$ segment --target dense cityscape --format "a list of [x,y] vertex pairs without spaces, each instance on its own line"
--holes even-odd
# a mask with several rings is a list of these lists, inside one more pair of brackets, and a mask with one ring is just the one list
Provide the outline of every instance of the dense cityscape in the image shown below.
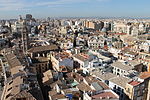
[[0,20],[0,96],[1,100],[150,100],[150,19],[118,18],[69,18],[53,18],[49,17],[44,19],[38,19],[30,14],[20,15],[19,14],[18,19],[4,20]]

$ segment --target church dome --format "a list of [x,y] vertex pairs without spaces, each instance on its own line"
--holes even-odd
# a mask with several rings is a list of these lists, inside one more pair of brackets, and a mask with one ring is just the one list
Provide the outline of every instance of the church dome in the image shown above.
[[104,26],[104,29],[103,27],[101,31],[103,32],[107,32],[106,28]]

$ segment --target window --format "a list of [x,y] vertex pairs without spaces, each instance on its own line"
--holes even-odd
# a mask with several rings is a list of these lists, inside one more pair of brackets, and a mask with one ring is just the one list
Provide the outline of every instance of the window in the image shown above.
[[122,94],[124,91],[124,89],[121,89]]
[[121,89],[122,88],[118,87],[118,91],[121,91]]
[[117,91],[117,94],[120,95],[120,93],[121,92]]
[[9,85],[13,83],[13,81],[12,81],[8,83],[10,84]]
[[6,99],[12,95],[8,94],[6,97]]
[[7,90],[9,91],[13,88],[11,87]]
[[142,84],[142,88],[144,88],[144,84]]
[[118,73],[120,70],[121,69],[117,69]]
[[130,93],[130,89],[128,87],[127,92]]
[[117,75],[120,75],[118,72]]
[[123,98],[123,94],[121,94],[121,98]]
[[108,85],[109,85],[109,81],[107,80],[104,82]]

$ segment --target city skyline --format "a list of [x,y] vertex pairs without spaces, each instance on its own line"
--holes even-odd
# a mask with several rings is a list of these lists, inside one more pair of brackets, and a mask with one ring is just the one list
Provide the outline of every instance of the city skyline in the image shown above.
[[13,18],[17,18],[19,14],[20,15],[25,15],[26,13],[30,13],[34,15],[36,18],[55,17],[91,17],[95,16],[102,17],[150,17],[150,13],[149,15],[148,12],[150,9],[149,5],[150,1],[146,0],[41,0],[43,1],[37,0],[31,0],[33,1],[27,0],[1,0],[0,3],[1,8],[0,9],[0,19],[7,19],[11,18],[9,17],[10,15],[12,19]]
[[53,1],[47,0],[43,1],[37,0],[14,0],[0,0],[0,52],[0,100],[150,100],[150,17],[147,12],[149,11],[148,2],[140,0],[119,0],[73,0],[59,0]]

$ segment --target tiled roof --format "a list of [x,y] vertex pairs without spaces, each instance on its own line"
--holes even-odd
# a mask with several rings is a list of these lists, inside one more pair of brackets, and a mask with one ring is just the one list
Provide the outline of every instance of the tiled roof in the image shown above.
[[114,77],[116,77],[118,76],[112,73],[106,73],[102,74],[102,72],[96,71],[91,73],[96,76],[97,77],[98,77],[102,80],[108,80]]
[[95,82],[91,84],[95,89],[97,91],[105,90],[104,89],[104,88],[96,82]]
[[52,100],[65,99],[66,98],[65,95],[61,94],[57,94],[52,96],[51,95]]
[[88,91],[92,91],[91,87],[83,82],[78,85],[77,86],[78,89],[84,92],[85,91],[90,92]]
[[116,61],[118,62],[114,62],[112,65],[112,66],[123,70],[128,71],[133,69],[133,67],[122,63],[122,62]]
[[82,61],[86,61],[89,60],[89,56],[86,54],[75,54],[74,57]]
[[139,85],[141,83],[136,81],[132,81],[127,84],[129,84],[133,86]]
[[54,90],[48,92],[50,96],[56,95],[58,93]]
[[129,79],[121,76],[118,77],[116,77],[108,80],[111,82],[118,85],[119,86],[120,86],[124,88],[126,87],[126,83],[127,83],[132,80]]
[[94,99],[99,99],[100,100],[100,98],[105,99],[116,99],[120,98],[111,92],[103,92],[101,93],[100,93],[91,97]]
[[141,63],[136,60],[131,60],[127,62],[133,66],[140,65]]
[[28,50],[28,52],[33,53],[40,52],[53,50],[57,50],[58,48],[58,46],[54,45],[47,45],[49,46],[44,46],[34,47]]
[[144,72],[142,73],[141,73],[139,77],[142,79],[146,79],[150,77],[150,72]]
[[43,83],[44,83],[48,81],[49,81],[49,79],[53,78],[53,76],[51,70],[49,70],[43,73],[44,75],[43,79],[42,77]]
[[21,64],[19,60],[17,58],[13,53],[10,53],[5,55],[7,61],[11,68],[13,68],[17,66],[21,66]]

